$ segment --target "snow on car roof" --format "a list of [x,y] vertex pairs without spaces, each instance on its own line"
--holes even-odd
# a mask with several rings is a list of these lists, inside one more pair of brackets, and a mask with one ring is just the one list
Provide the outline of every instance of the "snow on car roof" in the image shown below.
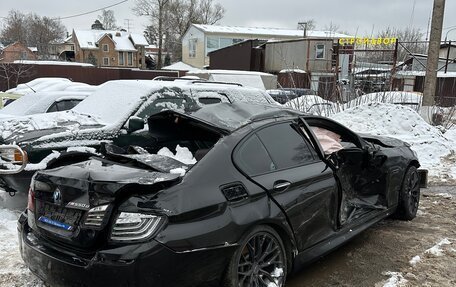
[[230,90],[231,101],[246,101],[262,103],[269,103],[269,96],[257,89],[240,87],[227,84],[198,83],[192,84],[192,81],[169,81],[131,80],[114,80],[101,85],[99,89],[73,109],[78,113],[90,115],[97,118],[101,123],[108,124],[125,122],[131,114],[133,114],[146,99],[150,101],[157,97],[162,96],[163,91],[159,91],[164,88],[171,90],[174,88],[180,88],[184,90],[217,91]]
[[37,78],[31,81],[26,83],[20,84],[15,88],[10,89],[5,92],[9,93],[20,94],[25,94],[33,92],[39,91],[49,86],[64,82],[72,82],[68,79],[64,78],[56,78],[50,77],[48,78]]
[[41,92],[33,93],[25,95],[11,103],[2,109],[0,109],[0,115],[11,116],[19,116],[30,115],[38,113],[42,113],[46,112],[50,105],[56,101],[67,99],[72,99],[81,100],[89,96],[92,92],[63,91],[62,91],[53,91],[49,92]]

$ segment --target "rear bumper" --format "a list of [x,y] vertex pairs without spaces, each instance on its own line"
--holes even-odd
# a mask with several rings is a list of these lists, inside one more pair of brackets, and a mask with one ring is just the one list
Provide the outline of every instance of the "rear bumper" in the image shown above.
[[34,234],[32,230],[28,227],[26,215],[23,214],[18,222],[20,249],[22,258],[31,271],[51,286],[167,286],[220,286],[223,275],[230,258],[234,252],[234,247],[208,249],[178,253],[153,240],[146,243],[123,246],[99,251],[90,258],[84,258],[67,250],[59,250]]

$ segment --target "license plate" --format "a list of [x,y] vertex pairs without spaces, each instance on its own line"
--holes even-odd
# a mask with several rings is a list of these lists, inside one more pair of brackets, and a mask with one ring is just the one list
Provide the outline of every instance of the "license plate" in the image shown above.
[[58,206],[44,202],[39,203],[39,212],[38,221],[64,230],[71,231],[78,225],[80,220],[82,216],[82,212],[79,210],[66,208],[64,207]]
[[73,227],[69,225],[62,222],[56,221],[44,216],[40,216],[38,220],[41,222],[51,225],[55,227],[63,229],[68,231],[72,231],[73,229]]

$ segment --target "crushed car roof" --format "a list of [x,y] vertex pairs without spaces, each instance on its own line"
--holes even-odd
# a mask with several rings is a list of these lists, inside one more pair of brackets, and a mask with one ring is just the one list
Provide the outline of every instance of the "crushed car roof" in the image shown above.
[[[213,127],[224,133],[230,133],[251,122],[269,119],[278,118],[302,116],[304,114],[298,111],[284,108],[277,105],[272,105],[254,104],[239,102],[232,103],[221,103],[205,106],[190,115],[182,113],[178,111],[169,110],[161,112],[151,116],[149,119],[149,123],[155,119],[167,115],[173,115],[195,120],[207,126]],[[149,124],[149,127],[154,126]]]

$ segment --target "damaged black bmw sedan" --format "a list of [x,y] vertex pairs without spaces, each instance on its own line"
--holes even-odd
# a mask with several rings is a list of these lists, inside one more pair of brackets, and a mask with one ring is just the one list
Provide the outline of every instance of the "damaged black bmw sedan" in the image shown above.
[[287,275],[334,249],[375,223],[390,216],[405,220],[414,219],[419,203],[420,183],[419,163],[414,152],[404,142],[388,138],[361,136],[330,119],[307,115],[273,106],[221,103],[202,108],[191,115],[173,111],[161,112],[149,117],[150,146],[143,148],[132,146],[127,149],[105,144],[101,156],[81,154],[80,162],[63,163],[59,167],[37,172],[31,184],[28,207],[19,220],[20,251],[27,266],[50,286],[252,286],[277,287],[285,285]]

